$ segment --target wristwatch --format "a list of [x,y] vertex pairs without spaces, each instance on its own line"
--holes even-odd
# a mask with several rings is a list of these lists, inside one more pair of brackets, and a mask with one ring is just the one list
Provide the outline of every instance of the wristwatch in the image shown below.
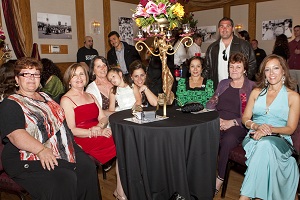
[[236,120],[234,118],[233,120],[234,126],[237,126],[238,124]]

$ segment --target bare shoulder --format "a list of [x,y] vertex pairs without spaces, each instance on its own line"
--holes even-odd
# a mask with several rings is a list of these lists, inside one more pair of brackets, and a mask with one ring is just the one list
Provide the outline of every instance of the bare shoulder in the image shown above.
[[300,99],[300,95],[296,92],[292,90],[287,88],[289,102],[298,103],[299,105]]
[[254,88],[251,93],[251,96],[255,99],[257,99],[258,95],[261,93],[262,89],[260,88]]

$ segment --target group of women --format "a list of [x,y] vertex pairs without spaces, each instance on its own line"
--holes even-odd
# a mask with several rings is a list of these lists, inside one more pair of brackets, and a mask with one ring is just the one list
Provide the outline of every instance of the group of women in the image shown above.
[[[0,106],[0,128],[2,141],[5,145],[2,158],[4,168],[10,176],[30,193],[33,199],[99,199],[95,164],[86,155],[92,156],[103,164],[116,157],[116,149],[113,139],[111,130],[108,125],[108,116],[114,112],[129,109],[136,105],[151,106],[157,106],[157,97],[148,87],[147,71],[141,61],[134,61],[130,66],[129,70],[131,82],[124,78],[122,71],[118,68],[109,68],[107,61],[103,56],[96,56],[91,62],[89,73],[84,67],[77,63],[72,65],[66,70],[63,79],[67,92],[61,97],[60,106],[44,92],[38,92],[41,79],[42,67],[40,62],[31,58],[25,58],[19,59],[6,75],[0,78],[0,91],[4,99]],[[293,143],[290,136],[294,131],[299,121],[300,109],[300,99],[299,94],[293,91],[294,84],[290,77],[286,61],[279,56],[273,55],[267,56],[261,65],[256,84],[247,78],[247,60],[240,52],[230,55],[228,67],[230,77],[220,82],[214,91],[212,79],[202,76],[203,60],[199,57],[192,57],[189,61],[188,69],[190,76],[186,78],[181,78],[178,82],[176,95],[178,105],[183,105],[190,102],[199,102],[207,108],[217,110],[220,116],[220,138],[218,168],[218,175],[216,179],[216,195],[222,185],[229,153],[232,148],[242,143],[246,152],[248,169],[241,190],[241,199],[294,199],[299,178],[299,173],[295,159],[291,156],[292,152],[286,142]],[[127,200],[126,195],[123,190],[119,176],[118,165],[116,165],[117,185],[114,195],[116,199]],[[15,83],[18,89],[12,90]],[[278,138],[272,134],[277,133]],[[6,70],[3,65],[1,70]]]

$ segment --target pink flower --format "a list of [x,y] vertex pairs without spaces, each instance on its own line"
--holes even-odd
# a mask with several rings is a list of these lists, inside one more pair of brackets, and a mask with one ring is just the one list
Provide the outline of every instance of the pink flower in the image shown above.
[[144,8],[140,3],[137,7],[136,12],[133,16],[134,17],[138,16],[149,17],[149,13],[148,15],[146,8]]
[[147,9],[147,13],[150,14],[154,15],[152,16],[155,17],[161,14],[166,14],[166,5],[160,2],[157,6],[154,2],[150,1],[149,1],[146,6],[145,8]]
[[169,0],[170,2],[170,3],[174,4],[177,3],[177,0]]
[[7,38],[3,35],[0,35],[0,40],[4,40],[3,41]]
[[148,0],[140,0],[140,3],[144,8],[148,2]]

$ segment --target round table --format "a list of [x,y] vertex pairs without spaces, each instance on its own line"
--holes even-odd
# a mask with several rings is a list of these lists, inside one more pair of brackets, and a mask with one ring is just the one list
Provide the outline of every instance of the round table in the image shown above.
[[[215,189],[216,169],[219,141],[219,116],[217,112],[213,111],[199,114],[183,113],[177,110],[173,107],[167,108],[167,119],[150,123],[138,124],[123,119],[133,117],[131,110],[127,110],[114,113],[109,118],[110,123],[117,151],[117,156],[120,175],[123,188],[129,200],[166,200],[170,198],[174,192],[177,192],[187,200],[194,199],[205,200],[209,200],[213,199]],[[157,113],[162,116],[161,110]]]

